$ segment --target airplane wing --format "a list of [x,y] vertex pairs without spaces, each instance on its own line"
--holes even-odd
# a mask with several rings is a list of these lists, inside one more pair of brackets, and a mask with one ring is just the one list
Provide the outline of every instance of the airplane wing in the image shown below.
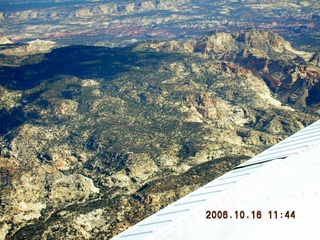
[[319,226],[320,218],[320,120],[302,130],[236,167],[231,171],[221,176],[159,211],[114,237],[113,240],[139,240],[146,239],[150,240],[185,239],[224,239],[228,240],[241,239],[320,239],[320,230]]

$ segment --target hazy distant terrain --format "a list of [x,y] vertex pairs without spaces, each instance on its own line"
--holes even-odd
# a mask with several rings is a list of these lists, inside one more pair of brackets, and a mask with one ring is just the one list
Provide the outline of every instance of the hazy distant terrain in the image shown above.
[[66,44],[84,44],[110,46],[122,46],[138,41],[152,39],[189,39],[210,31],[232,31],[247,28],[259,28],[270,29],[279,33],[297,46],[311,48],[315,45],[319,45],[319,27],[320,5],[319,1],[291,1],[256,1],[252,0],[248,1],[176,0],[136,0],[116,1],[112,0],[90,1],[32,1],[5,1],[1,3],[0,10],[1,31],[14,41],[41,39],[53,40]]

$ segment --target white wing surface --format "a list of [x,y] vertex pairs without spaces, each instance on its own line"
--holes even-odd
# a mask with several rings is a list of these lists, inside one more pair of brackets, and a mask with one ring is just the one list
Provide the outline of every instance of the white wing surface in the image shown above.
[[146,239],[150,240],[183,239],[226,239],[230,240],[239,239],[320,239],[320,120],[302,130],[238,166],[233,170],[225,174],[161,210],[116,236],[112,240],[141,240]]

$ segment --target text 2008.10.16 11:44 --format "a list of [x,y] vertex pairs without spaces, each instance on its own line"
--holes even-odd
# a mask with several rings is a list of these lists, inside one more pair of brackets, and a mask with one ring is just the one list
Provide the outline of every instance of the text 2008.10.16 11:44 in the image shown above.
[[270,219],[281,219],[285,218],[290,219],[295,219],[295,211],[291,210],[283,211],[276,211],[278,210],[273,211],[269,211],[265,212],[261,211],[253,211],[249,212],[243,211],[235,211],[231,213],[232,212],[226,211],[214,211],[216,210],[211,211],[207,210],[209,211],[206,211],[206,219],[261,219],[266,217]]

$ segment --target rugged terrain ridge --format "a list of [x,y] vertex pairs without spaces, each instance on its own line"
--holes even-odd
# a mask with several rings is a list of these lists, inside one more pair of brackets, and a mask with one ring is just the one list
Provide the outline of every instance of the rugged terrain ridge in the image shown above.
[[221,32],[208,34],[199,39],[184,42],[172,41],[149,41],[122,48],[79,46],[69,46],[58,48],[53,44],[38,41],[39,51],[35,51],[31,43],[24,44],[21,52],[21,44],[1,45],[0,88],[0,198],[0,239],[50,239],[55,238],[108,239],[138,221],[234,167],[238,164],[313,122],[319,118],[319,53],[309,53],[296,50],[280,36],[272,32],[255,29],[230,33]]

